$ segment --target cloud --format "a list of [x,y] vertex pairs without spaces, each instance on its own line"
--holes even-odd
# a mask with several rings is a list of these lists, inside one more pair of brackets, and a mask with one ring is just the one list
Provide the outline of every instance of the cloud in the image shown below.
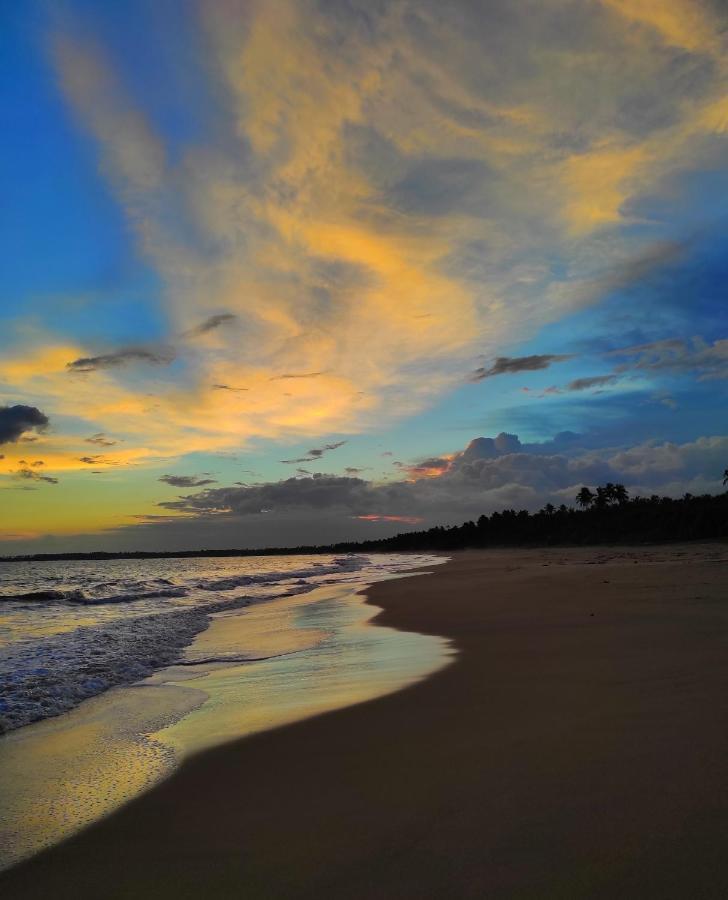
[[270,381],[294,379],[301,379],[316,378],[326,374],[323,372],[311,372],[309,373],[286,373],[270,377]]
[[[217,127],[172,135],[161,105],[142,102],[126,65],[94,39],[92,21],[77,40],[69,30],[51,41],[60,91],[81,131],[95,143],[101,175],[126,218],[140,259],[158,288],[159,315],[175,336],[222,313],[237,316],[246,328],[222,327],[185,348],[167,383],[161,369],[75,345],[21,323],[22,347],[0,360],[3,395],[40,406],[70,433],[57,436],[48,467],[80,468],[85,433],[121,434],[125,460],[235,451],[259,440],[319,445],[323,435],[364,433],[415,415],[458,386],[476,353],[486,354],[482,377],[539,330],[663,264],[666,233],[678,246],[695,223],[689,193],[710,194],[710,174],[724,165],[726,142],[724,14],[721,3],[662,2],[532,3],[517,13],[511,0],[398,3],[301,3],[296,0],[228,0],[199,6],[200,92]],[[68,382],[68,360],[95,374]],[[234,391],[211,385],[250,387],[244,404]],[[673,217],[676,195],[687,212]]]
[[594,485],[609,481],[625,483],[633,493],[666,492],[675,495],[686,491],[717,490],[728,453],[728,437],[705,437],[683,444],[644,444],[625,449],[595,451],[586,449],[560,453],[553,448],[574,442],[566,437],[539,445],[523,444],[516,435],[503,433],[495,438],[477,437],[465,449],[451,455],[438,477],[422,477],[407,481],[382,483],[351,477],[321,474],[243,487],[224,487],[211,489],[159,504],[164,508],[195,516],[244,519],[265,510],[283,520],[290,515],[309,514],[313,533],[322,515],[352,516],[362,520],[400,522],[417,519],[433,524],[450,522],[507,507],[537,509],[547,501],[571,502],[580,485]]
[[115,445],[119,443],[118,440],[112,439],[102,432],[99,432],[83,440],[88,443],[106,447]]
[[[599,389],[607,385],[612,384],[618,380],[618,376],[613,374],[606,374],[606,375],[582,377],[573,380],[565,385],[561,386],[551,385],[533,396],[542,397],[550,395],[558,395],[567,392],[576,392],[588,390],[595,388]],[[531,389],[527,388],[521,388],[524,392],[531,393]]]
[[401,471],[405,472],[411,480],[430,477],[439,477],[452,466],[452,457],[430,457],[417,462],[408,464],[396,461],[392,464]]
[[702,381],[724,379],[728,378],[728,339],[719,339],[711,343],[697,337],[690,339],[669,339],[625,348],[614,351],[607,355],[618,357],[627,357],[628,361],[618,366],[618,371],[635,370],[672,373],[687,373],[693,375]]
[[197,476],[189,475],[179,475],[165,474],[157,480],[164,482],[172,486],[183,488],[198,487],[217,483],[215,479],[201,478]]
[[337,509],[348,512],[363,513],[369,512],[373,501],[371,485],[361,479],[341,476],[315,474],[309,478],[292,478],[248,487],[211,489],[175,500],[160,503],[164,508],[195,513],[234,513],[239,515],[258,514],[262,511],[320,510]]
[[167,347],[152,349],[140,347],[128,347],[112,353],[93,357],[82,357],[66,364],[66,368],[73,372],[86,373],[101,370],[122,367],[134,362],[140,362],[155,365],[167,365],[174,361],[176,354],[173,348]]
[[359,520],[380,523],[395,523],[411,525],[415,525],[424,521],[423,518],[416,516],[401,516],[377,514],[358,515],[355,518]]
[[319,459],[327,452],[337,449],[348,442],[344,440],[338,442],[327,444],[319,448],[313,448],[307,451],[306,455],[302,457],[290,460],[281,460],[282,463],[287,464],[295,464],[314,461]]
[[[658,260],[666,242],[658,213],[639,205],[659,201],[676,177],[715,165],[725,153],[724,64],[716,46],[723,22],[717,6],[669,0],[630,11],[626,2],[530,5],[527,15],[514,15],[510,0],[330,5],[232,0],[201,5],[201,80],[213,71],[224,89],[205,91],[220,127],[196,139],[167,138],[167,122],[136,102],[111,54],[96,42],[58,34],[54,56],[60,87],[81,128],[96,140],[101,168],[138,241],[145,262],[159,279],[170,333],[198,332],[215,322],[215,348],[200,340],[179,362],[180,380],[157,400],[159,429],[185,431],[183,444],[242,445],[247,441],[363,432],[430,406],[457,384],[475,351],[491,357],[583,304],[596,302],[623,279],[643,277],[638,260]],[[248,385],[255,402],[232,415],[233,393],[211,385]],[[86,412],[85,397],[59,398],[54,400],[76,415]],[[219,327],[221,316],[238,316],[245,329]],[[98,429],[117,427],[109,415],[92,419]],[[134,422],[134,440],[144,441],[142,423]],[[181,408],[200,428],[185,427]],[[121,383],[126,373],[114,362],[114,375]]]
[[183,336],[189,338],[203,335],[224,325],[233,323],[239,318],[236,314],[228,313],[211,315],[201,323],[185,332]]
[[24,432],[34,429],[45,429],[49,423],[48,417],[35,407],[23,405],[0,406],[0,444],[16,442],[20,439]]
[[560,362],[572,358],[570,354],[541,354],[521,357],[498,357],[490,368],[480,367],[469,375],[469,381],[477,382],[487,378],[505,374],[511,374],[520,372],[547,369],[554,363]]
[[31,481],[38,481],[53,484],[58,484],[59,480],[55,477],[44,475],[32,468],[21,468],[14,473],[16,477]]
[[570,382],[565,386],[565,390],[570,391],[580,391],[602,386],[613,383],[617,380],[617,376],[612,374],[584,377],[578,378]]
[[234,387],[224,384],[213,384],[212,386],[214,390],[220,390],[234,392],[244,392],[250,390],[245,387]]

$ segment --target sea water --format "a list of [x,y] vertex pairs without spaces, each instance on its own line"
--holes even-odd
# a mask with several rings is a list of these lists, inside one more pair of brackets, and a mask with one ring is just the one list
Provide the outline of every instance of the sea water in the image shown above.
[[105,815],[169,774],[185,757],[212,745],[386,694],[419,679],[445,664],[451,652],[445,640],[368,624],[378,610],[365,602],[361,590],[367,584],[444,561],[428,555],[356,555],[85,561],[0,564],[0,710],[7,732],[0,742],[0,867],[5,867],[65,837]]

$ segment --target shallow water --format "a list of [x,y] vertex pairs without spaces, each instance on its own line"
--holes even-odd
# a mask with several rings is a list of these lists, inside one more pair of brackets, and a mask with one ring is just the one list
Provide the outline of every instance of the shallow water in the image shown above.
[[208,625],[211,615],[284,596],[304,594],[323,584],[363,581],[426,563],[429,557],[408,557],[396,554],[340,555],[84,561],[0,562],[0,734],[68,710],[116,685],[133,683],[178,660],[181,652]]
[[[357,591],[362,585],[334,584],[303,594],[280,598],[269,603],[215,613],[208,629],[197,636],[177,665],[167,667],[133,686],[117,687],[63,715],[27,726],[0,738],[0,793],[4,800],[0,818],[0,867],[5,867],[69,835],[110,812],[169,774],[185,757],[213,745],[387,694],[418,680],[446,664],[451,654],[447,640],[368,624],[377,611]],[[391,576],[380,570],[377,580]]]

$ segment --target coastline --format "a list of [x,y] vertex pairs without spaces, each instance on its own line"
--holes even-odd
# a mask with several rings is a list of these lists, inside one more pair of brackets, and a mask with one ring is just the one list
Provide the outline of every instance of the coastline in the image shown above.
[[0,876],[0,888],[11,897],[194,897],[299,898],[586,897],[682,898],[728,896],[728,719],[724,700],[728,679],[728,546],[721,544],[658,547],[482,551],[461,553],[426,576],[383,581],[367,589],[368,602],[382,608],[375,624],[451,639],[459,652],[450,666],[399,692],[208,750],[188,760],[171,778],[88,830]]

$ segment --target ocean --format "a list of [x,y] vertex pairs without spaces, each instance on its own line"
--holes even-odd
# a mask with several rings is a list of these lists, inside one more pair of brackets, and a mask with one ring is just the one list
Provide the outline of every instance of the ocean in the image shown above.
[[416,567],[422,572],[445,560],[427,555],[354,554],[344,555],[0,563],[0,723],[6,734],[0,738],[0,869],[62,839],[108,813],[168,775],[189,755],[219,743],[382,695],[416,681],[445,664],[451,654],[446,640],[368,624],[378,609],[365,603],[361,588],[373,582],[399,576]]

